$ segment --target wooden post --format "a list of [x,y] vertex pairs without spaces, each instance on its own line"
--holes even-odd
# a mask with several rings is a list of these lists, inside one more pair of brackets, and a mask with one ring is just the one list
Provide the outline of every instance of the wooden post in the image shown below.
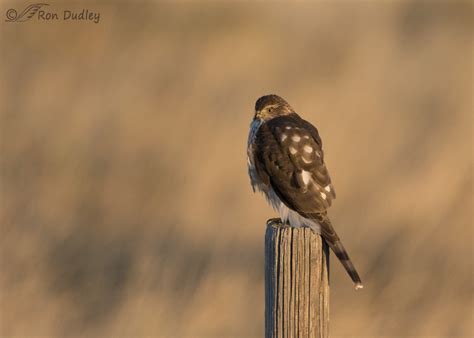
[[268,220],[265,238],[265,334],[266,338],[281,337],[313,337],[328,338],[329,310],[329,250],[327,245],[321,237],[308,228],[293,228],[286,225],[282,225],[279,219]]

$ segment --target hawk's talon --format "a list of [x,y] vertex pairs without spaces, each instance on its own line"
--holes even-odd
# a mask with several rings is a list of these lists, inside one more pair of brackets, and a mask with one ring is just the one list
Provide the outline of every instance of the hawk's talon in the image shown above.
[[283,227],[284,225],[284,224],[281,219],[282,218],[270,218],[272,219],[268,219],[266,223],[267,226],[271,225],[275,227]]

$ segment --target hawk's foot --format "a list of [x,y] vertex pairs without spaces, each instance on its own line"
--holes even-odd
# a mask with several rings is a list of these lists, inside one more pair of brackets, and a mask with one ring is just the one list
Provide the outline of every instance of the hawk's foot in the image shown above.
[[268,219],[266,223],[267,226],[271,225],[275,227],[283,227],[289,225],[288,223],[283,223],[281,219],[282,218],[270,218],[272,219]]

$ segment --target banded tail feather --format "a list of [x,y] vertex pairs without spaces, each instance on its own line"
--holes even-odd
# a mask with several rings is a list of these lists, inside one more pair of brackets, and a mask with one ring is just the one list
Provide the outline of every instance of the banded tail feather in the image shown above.
[[323,214],[314,214],[310,217],[315,220],[319,223],[321,230],[321,235],[326,241],[349,275],[354,283],[356,290],[363,288],[363,285],[361,279],[348,254],[337,234],[334,229],[327,215]]
[[340,261],[351,278],[354,283],[356,290],[363,288],[362,282],[354,266],[340,240],[334,242],[326,241]]

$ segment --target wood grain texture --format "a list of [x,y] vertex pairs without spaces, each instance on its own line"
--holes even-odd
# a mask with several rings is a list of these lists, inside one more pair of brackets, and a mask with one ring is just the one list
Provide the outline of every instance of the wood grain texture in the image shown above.
[[280,337],[310,337],[327,338],[329,321],[329,251],[327,246],[320,236],[308,228],[292,228],[287,225],[283,226],[279,220],[268,220],[265,238],[265,334],[267,338]]

